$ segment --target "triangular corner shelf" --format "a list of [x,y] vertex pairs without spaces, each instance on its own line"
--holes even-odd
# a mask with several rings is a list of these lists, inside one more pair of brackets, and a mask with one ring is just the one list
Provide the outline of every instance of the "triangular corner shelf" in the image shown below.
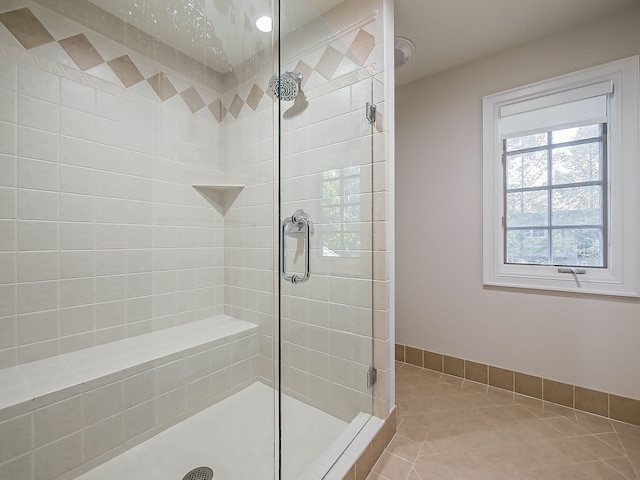
[[223,184],[217,185],[192,185],[192,187],[210,203],[217,211],[223,215],[225,214],[243,189],[245,185]]

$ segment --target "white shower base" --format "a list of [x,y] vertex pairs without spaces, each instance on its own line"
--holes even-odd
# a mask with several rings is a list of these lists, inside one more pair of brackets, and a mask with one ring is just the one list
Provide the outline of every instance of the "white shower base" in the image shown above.
[[[199,466],[208,466],[214,470],[214,480],[268,480],[274,478],[274,419],[275,391],[262,383],[255,383],[241,391],[174,426],[79,477],[80,480],[138,480],[142,479],[163,480],[181,480],[188,471]],[[320,480],[336,459],[366,422],[370,415],[361,414],[350,424],[287,396],[283,397],[283,478],[293,480],[307,479]]]

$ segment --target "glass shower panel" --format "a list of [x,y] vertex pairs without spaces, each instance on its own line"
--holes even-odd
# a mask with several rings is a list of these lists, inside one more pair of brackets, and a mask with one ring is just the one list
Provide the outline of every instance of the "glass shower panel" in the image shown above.
[[372,389],[369,383],[369,371],[372,365],[372,261],[372,231],[373,209],[372,180],[372,124],[367,117],[367,106],[372,104],[373,70],[367,62],[373,49],[373,35],[367,22],[373,9],[364,2],[326,2],[323,10],[314,2],[290,0],[281,2],[280,21],[280,74],[274,92],[279,97],[280,159],[280,269],[281,375],[280,380],[281,420],[281,478],[289,480],[302,478],[319,479],[324,476],[372,414]]
[[0,2],[0,95],[5,108],[0,123],[1,163],[14,173],[2,179],[0,209],[0,249],[4,267],[10,257],[13,270],[4,269],[0,283],[0,325],[14,327],[0,342],[0,477],[48,480],[59,478],[94,480],[129,478],[180,479],[196,468],[204,479],[210,468],[216,479],[276,479],[275,304],[274,178],[275,102],[266,92],[273,69],[273,34],[255,29],[258,16],[274,16],[271,1],[53,0],[13,0]]

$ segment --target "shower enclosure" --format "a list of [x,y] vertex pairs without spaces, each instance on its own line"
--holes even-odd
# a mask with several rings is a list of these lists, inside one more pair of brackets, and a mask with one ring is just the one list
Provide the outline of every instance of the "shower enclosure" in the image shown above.
[[[141,478],[300,479],[339,478],[329,471],[374,414],[374,343],[388,347],[388,337],[373,335],[374,312],[386,312],[386,277],[380,275],[382,240],[375,230],[384,227],[383,164],[377,150],[384,130],[379,106],[383,103],[381,1],[371,0],[213,0],[5,0],[0,7],[0,478],[89,480]],[[376,413],[385,418],[389,406]]]

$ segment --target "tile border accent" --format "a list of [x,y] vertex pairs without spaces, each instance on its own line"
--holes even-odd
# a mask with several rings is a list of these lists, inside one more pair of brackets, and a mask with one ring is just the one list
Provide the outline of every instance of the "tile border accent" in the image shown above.
[[634,425],[640,426],[640,400],[615,395],[526,374],[468,360],[423,350],[400,344],[395,344],[395,360],[401,362],[447,374],[489,386],[579,410]]
[[[127,89],[145,80],[149,83],[162,103],[179,94],[193,114],[207,107],[218,123],[223,122],[225,115],[216,114],[220,111],[215,104],[223,100],[219,98],[208,104],[204,102],[195,85],[189,85],[182,91],[177,90],[164,71],[160,71],[145,79],[135,62],[124,51],[114,58],[103,59],[93,45],[82,32],[60,40],[55,40],[29,7],[25,7],[0,13],[0,21],[27,51],[42,44],[57,43],[63,48],[81,72],[99,65],[106,65],[115,75],[121,83],[121,87]],[[371,45],[371,34],[362,28],[358,28],[358,33],[350,48],[344,53],[337,50],[330,45],[323,46],[323,54],[315,66],[309,66],[300,59],[297,63],[303,65],[309,73],[318,72],[326,79],[326,83],[337,81],[341,83],[352,81],[352,75],[366,76],[375,74],[375,65],[364,66],[366,61],[372,53],[375,46],[375,41]],[[230,113],[236,120],[246,103],[255,111],[264,97],[268,97],[260,86],[254,83],[244,99],[236,93],[228,105],[221,104]],[[21,20],[25,18],[30,22],[28,26],[32,29],[38,26],[42,31],[44,39],[36,43],[24,42],[20,37],[24,29],[22,25],[12,20]],[[351,74],[336,75],[339,66],[345,57],[354,56],[357,67]],[[308,100],[319,96],[332,90],[332,85],[321,85],[312,90],[318,90],[306,96]],[[129,75],[124,75],[122,61],[126,58]]]

